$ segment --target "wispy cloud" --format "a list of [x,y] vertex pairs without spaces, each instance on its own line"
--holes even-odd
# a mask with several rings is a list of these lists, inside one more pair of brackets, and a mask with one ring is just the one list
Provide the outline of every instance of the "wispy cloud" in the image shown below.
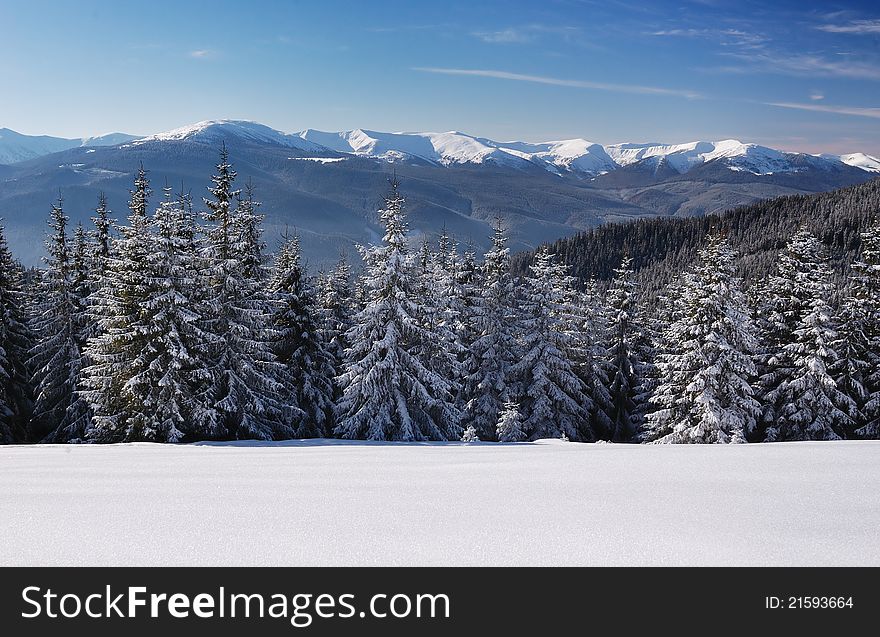
[[475,31],[470,34],[486,43],[499,44],[523,44],[533,42],[543,35],[554,35],[566,41],[574,40],[582,35],[582,31],[579,27],[571,26],[557,26],[541,24],[531,24],[515,27],[510,27],[498,30],[491,30]]
[[573,80],[492,70],[443,68],[433,67],[415,67],[411,70],[422,72],[449,75],[493,78],[558,86],[616,92],[640,94],[663,95],[682,97],[690,99],[697,99],[703,97],[698,93],[691,90],[623,84],[616,84],[578,80]]
[[189,52],[188,55],[190,58],[202,60],[210,59],[216,57],[217,53],[216,51],[208,49],[197,49]]
[[837,106],[818,104],[781,102],[769,102],[765,105],[782,108],[808,111],[837,114],[880,119],[880,108],[841,106]]
[[825,24],[815,27],[819,30],[831,33],[862,34],[880,34],[880,19],[873,19],[869,20],[854,20],[841,24]]
[[699,38],[716,40],[723,46],[736,46],[746,48],[761,48],[769,39],[760,33],[731,28],[723,29],[701,28],[674,28],[649,32],[649,35],[660,37],[670,37]]
[[498,31],[490,31],[474,32],[473,35],[487,43],[503,44],[520,43],[527,43],[533,41],[535,36],[522,30],[511,28]]
[[747,52],[725,53],[726,56],[740,61],[741,65],[734,65],[718,67],[710,70],[739,73],[773,73],[797,76],[814,76],[837,77],[855,79],[880,80],[880,66],[868,63],[849,60],[841,61],[831,60],[818,55],[804,55],[800,54],[786,55],[780,52]]

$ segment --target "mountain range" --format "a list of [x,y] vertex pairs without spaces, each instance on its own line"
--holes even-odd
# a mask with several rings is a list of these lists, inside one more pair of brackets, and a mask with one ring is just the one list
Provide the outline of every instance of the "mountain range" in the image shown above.
[[61,193],[73,222],[87,222],[99,191],[104,191],[117,217],[124,220],[131,175],[142,162],[150,171],[155,191],[167,183],[192,190],[197,199],[210,179],[220,143],[226,143],[241,180],[253,179],[266,216],[266,240],[271,250],[284,230],[295,230],[303,236],[304,252],[314,266],[329,262],[356,243],[375,240],[380,234],[375,213],[392,169],[401,177],[415,235],[434,235],[445,228],[464,244],[484,249],[492,220],[500,215],[510,230],[513,249],[525,249],[605,222],[656,216],[692,216],[715,212],[779,195],[818,192],[869,180],[880,173],[880,160],[861,153],[839,155],[795,153],[732,140],[676,144],[628,143],[604,145],[581,139],[541,142],[499,142],[458,132],[434,133],[386,133],[361,129],[340,132],[304,131],[287,134],[252,121],[212,120],[145,137],[116,133],[94,138],[71,139],[27,136],[0,128],[0,210],[13,251],[28,265],[38,262],[49,204]]

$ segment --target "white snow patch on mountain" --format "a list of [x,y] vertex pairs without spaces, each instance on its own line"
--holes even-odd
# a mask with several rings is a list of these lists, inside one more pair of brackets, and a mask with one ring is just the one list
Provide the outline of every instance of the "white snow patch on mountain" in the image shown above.
[[549,441],[503,445],[488,443],[376,443],[317,440],[273,443],[73,445],[7,445],[0,448],[0,566],[97,566],[554,565],[681,565],[880,566],[880,544],[876,540],[880,516],[880,441],[858,441],[723,445],[595,445]]
[[332,158],[314,157],[288,157],[288,160],[310,161],[323,164],[330,163],[334,163],[338,162],[345,161],[345,157]]
[[116,146],[127,143],[141,137],[140,136],[117,132],[113,132],[98,136],[82,138],[80,146],[85,147]]
[[839,156],[839,159],[845,164],[852,166],[871,172],[880,172],[880,159],[863,153],[853,153]]

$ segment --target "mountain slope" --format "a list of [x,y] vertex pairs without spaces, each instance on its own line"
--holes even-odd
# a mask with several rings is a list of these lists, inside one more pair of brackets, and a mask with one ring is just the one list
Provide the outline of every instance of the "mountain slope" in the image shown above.
[[18,163],[76,147],[91,147],[115,145],[127,142],[137,138],[137,136],[120,133],[113,133],[95,137],[71,139],[47,136],[31,136],[18,133],[7,128],[0,128],[0,164],[5,165]]
[[[632,256],[642,294],[649,300],[675,276],[691,265],[710,230],[721,229],[740,253],[739,273],[749,283],[768,274],[774,266],[777,253],[801,226],[805,225],[826,244],[839,277],[846,276],[846,269],[857,253],[860,243],[860,235],[880,210],[880,177],[868,182],[826,193],[780,197],[735,209],[721,214],[683,219],[657,218],[626,224],[609,224],[551,243],[549,248],[570,266],[573,274],[582,279],[609,280],[625,255]],[[515,256],[513,266],[516,274],[525,274],[533,253],[525,252]]]
[[606,223],[651,217],[703,215],[781,195],[804,194],[862,182],[872,178],[872,158],[852,155],[849,163],[806,155],[784,156],[788,169],[777,172],[737,169],[735,162],[780,159],[760,148],[741,144],[683,145],[656,150],[656,146],[611,150],[583,139],[543,143],[501,142],[455,133],[388,134],[364,130],[335,133],[310,131],[289,135],[251,121],[212,120],[139,139],[109,137],[86,141],[49,155],[0,166],[0,209],[13,250],[27,265],[37,264],[42,253],[46,214],[60,189],[73,222],[88,224],[99,191],[104,191],[117,217],[124,220],[132,176],[142,162],[148,170],[157,194],[165,183],[191,190],[198,205],[213,172],[221,142],[227,145],[242,185],[251,178],[264,205],[267,248],[274,250],[282,233],[293,229],[303,236],[303,251],[313,267],[333,262],[341,251],[352,253],[354,244],[373,241],[380,237],[376,213],[392,169],[402,180],[414,236],[435,236],[445,228],[463,244],[480,251],[486,248],[492,222],[500,215],[510,230],[513,250],[523,250]]

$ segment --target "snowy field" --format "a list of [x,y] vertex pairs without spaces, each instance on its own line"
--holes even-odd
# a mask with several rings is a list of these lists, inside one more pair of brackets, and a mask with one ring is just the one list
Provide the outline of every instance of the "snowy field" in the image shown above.
[[396,445],[330,441],[299,441],[272,444],[0,446],[0,565],[880,565],[880,442],[842,442],[687,446],[590,445],[552,441],[506,445],[449,443]]

